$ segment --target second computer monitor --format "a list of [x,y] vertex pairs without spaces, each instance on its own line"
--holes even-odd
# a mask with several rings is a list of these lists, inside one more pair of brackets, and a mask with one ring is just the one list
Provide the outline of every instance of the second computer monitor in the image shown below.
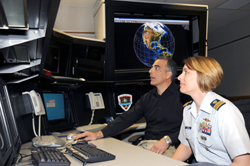
[[49,92],[44,92],[42,93],[44,105],[46,112],[46,116],[47,118],[45,119],[46,129],[49,132],[59,131],[69,129],[74,127],[75,123],[75,121],[72,107],[71,106],[70,99],[68,94],[65,90],[65,92],[56,92],[53,91]]
[[64,99],[64,95],[61,93],[45,93],[43,94],[45,106],[47,114],[47,117],[50,122],[52,120],[65,119],[65,111],[64,106],[65,108]]

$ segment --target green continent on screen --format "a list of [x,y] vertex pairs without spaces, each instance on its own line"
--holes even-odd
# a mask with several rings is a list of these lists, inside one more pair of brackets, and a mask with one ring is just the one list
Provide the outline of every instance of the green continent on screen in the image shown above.
[[164,56],[172,56],[172,54],[168,52],[167,48],[163,47],[160,43],[161,37],[165,34],[163,33],[159,33],[154,31],[148,27],[146,27],[145,26],[144,31],[142,35],[143,41],[147,48],[153,51],[157,54]]

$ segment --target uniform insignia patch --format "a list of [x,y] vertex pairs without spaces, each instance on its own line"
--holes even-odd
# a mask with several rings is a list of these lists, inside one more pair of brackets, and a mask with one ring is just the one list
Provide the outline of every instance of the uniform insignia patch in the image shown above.
[[210,122],[210,120],[206,118],[202,119],[207,122]]
[[210,136],[212,132],[212,126],[209,121],[208,123],[205,119],[208,119],[206,118],[205,117],[204,121],[203,121],[200,123],[198,132],[201,132],[202,133]]
[[201,139],[205,141],[208,139],[204,136],[201,136]]
[[226,103],[217,99],[213,100],[215,101],[212,101],[210,105],[215,109],[218,110],[220,110],[218,109]]
[[185,129],[187,129],[191,130],[192,127],[189,126],[185,126]]
[[191,104],[192,102],[192,100],[188,102],[183,105],[183,107],[187,107],[186,106]]

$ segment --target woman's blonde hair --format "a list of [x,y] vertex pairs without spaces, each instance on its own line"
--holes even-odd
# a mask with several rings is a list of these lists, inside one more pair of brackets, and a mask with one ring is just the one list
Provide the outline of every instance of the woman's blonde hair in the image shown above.
[[223,70],[220,64],[214,59],[209,57],[199,56],[193,56],[195,57],[190,57],[184,60],[185,65],[191,70],[193,70],[197,71],[197,79],[198,85],[202,92],[206,92],[215,90],[220,84],[223,77]]

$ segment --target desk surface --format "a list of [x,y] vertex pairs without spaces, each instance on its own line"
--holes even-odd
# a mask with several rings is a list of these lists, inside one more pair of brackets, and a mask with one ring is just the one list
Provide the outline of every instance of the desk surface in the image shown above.
[[[188,165],[186,163],[175,160],[168,157],[157,154],[143,149],[127,143],[113,138],[103,138],[105,139],[101,139],[94,141],[89,141],[91,142],[99,148],[104,150],[116,156],[115,160],[101,162],[95,163],[87,163],[87,165],[100,166],[142,166],[163,165],[179,166]],[[65,154],[66,157],[71,161],[71,165],[74,166],[82,166],[82,162],[69,155]],[[20,153],[23,154],[27,154],[27,155],[31,153],[29,149],[27,149],[31,147],[31,143],[27,143],[22,145]],[[28,162],[21,164],[18,165],[21,166],[28,166]],[[22,160],[27,162],[30,158],[26,158]]]
[[[107,124],[93,124],[93,127],[91,124],[90,126],[88,125],[77,127],[76,130],[78,130],[80,132],[84,132],[84,130],[92,132],[95,132],[100,130],[105,127],[106,127]],[[130,131],[132,131],[141,130],[146,128],[146,122],[141,122],[143,123],[136,123],[127,128],[120,132],[116,134],[116,135]],[[96,125],[96,130],[95,128]],[[91,130],[86,130],[89,129]]]

